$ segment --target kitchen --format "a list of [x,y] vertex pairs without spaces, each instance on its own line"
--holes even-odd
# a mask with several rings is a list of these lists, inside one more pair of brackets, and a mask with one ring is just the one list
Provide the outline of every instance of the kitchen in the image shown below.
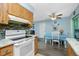
[[[79,56],[79,41],[78,43],[79,36],[78,38],[79,34],[79,4],[77,3],[55,3],[57,4],[51,3],[37,3],[39,4],[35,3],[28,3],[30,4],[26,3],[0,3],[0,56]],[[57,34],[52,35],[56,30],[57,32]],[[52,39],[58,39],[58,41],[53,42],[55,41]],[[59,36],[54,38],[54,37],[52,36],[56,35]],[[48,37],[49,35],[49,37],[46,38],[46,33]],[[58,14],[55,13],[57,12]],[[49,34],[52,33],[51,35]],[[52,8],[51,6],[52,4]],[[48,33],[49,32],[51,33]]]
[[35,47],[34,42],[36,42],[37,39],[35,34],[34,30],[31,29],[33,25],[32,26],[33,20],[33,11],[32,13],[33,9],[30,5],[26,3],[27,4],[19,3],[0,3],[0,56],[32,56],[36,53],[33,52],[35,51],[34,47],[34,45]]

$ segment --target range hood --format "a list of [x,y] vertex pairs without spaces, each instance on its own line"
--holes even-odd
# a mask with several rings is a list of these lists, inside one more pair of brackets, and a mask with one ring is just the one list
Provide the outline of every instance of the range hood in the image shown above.
[[19,22],[27,24],[31,24],[31,22],[25,19],[20,18],[12,15],[8,15],[10,19],[11,22],[11,20],[14,21]]

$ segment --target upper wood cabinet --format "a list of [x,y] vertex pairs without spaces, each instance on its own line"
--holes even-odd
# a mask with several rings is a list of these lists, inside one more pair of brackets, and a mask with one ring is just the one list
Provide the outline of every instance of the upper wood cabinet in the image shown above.
[[33,18],[33,13],[26,9],[24,7],[17,3],[9,3],[8,6],[8,13],[15,16],[28,20],[31,22],[32,22]]
[[15,3],[9,3],[8,6],[8,13],[14,16],[20,17],[21,11],[20,13],[21,6],[20,8],[19,4]]
[[[18,17],[22,18],[31,22],[32,23],[33,19],[33,13],[31,12],[30,11],[19,4],[17,3],[0,3],[0,24],[8,24],[9,19],[8,14]],[[32,25],[32,24],[31,24],[31,25]]]
[[21,10],[21,17],[25,19],[30,21],[31,23],[33,19],[33,15],[32,12],[28,11],[28,10],[24,8],[22,9]]
[[7,11],[8,11],[7,4],[5,3],[0,3],[0,23],[3,24],[8,24],[8,21],[9,19]]

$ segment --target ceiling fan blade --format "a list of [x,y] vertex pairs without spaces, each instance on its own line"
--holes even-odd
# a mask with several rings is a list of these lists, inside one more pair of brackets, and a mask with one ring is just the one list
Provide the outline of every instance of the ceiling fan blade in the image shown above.
[[50,17],[55,18],[56,17],[55,13],[50,14],[52,15],[47,15]]
[[55,18],[60,19],[62,18],[58,16]]
[[64,14],[59,14],[56,16],[62,16]]
[[50,17],[54,17],[52,15],[48,15]]

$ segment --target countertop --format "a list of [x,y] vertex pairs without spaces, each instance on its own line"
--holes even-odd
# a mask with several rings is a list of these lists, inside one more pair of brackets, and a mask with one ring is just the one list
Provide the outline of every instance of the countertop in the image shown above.
[[71,38],[67,38],[67,41],[70,45],[76,54],[77,55],[79,56],[79,41],[75,40],[77,39]]
[[13,44],[13,41],[9,39],[1,39],[0,42],[0,48],[4,47],[5,46]]
[[[0,48],[1,48],[8,45],[13,44],[15,43],[11,40],[9,39],[1,39],[0,42]],[[33,39],[36,35],[28,35],[31,36],[32,36]],[[30,38],[31,37],[29,37],[29,38]]]
[[30,35],[26,35],[29,36],[36,37],[38,35],[34,35],[28,34]]

